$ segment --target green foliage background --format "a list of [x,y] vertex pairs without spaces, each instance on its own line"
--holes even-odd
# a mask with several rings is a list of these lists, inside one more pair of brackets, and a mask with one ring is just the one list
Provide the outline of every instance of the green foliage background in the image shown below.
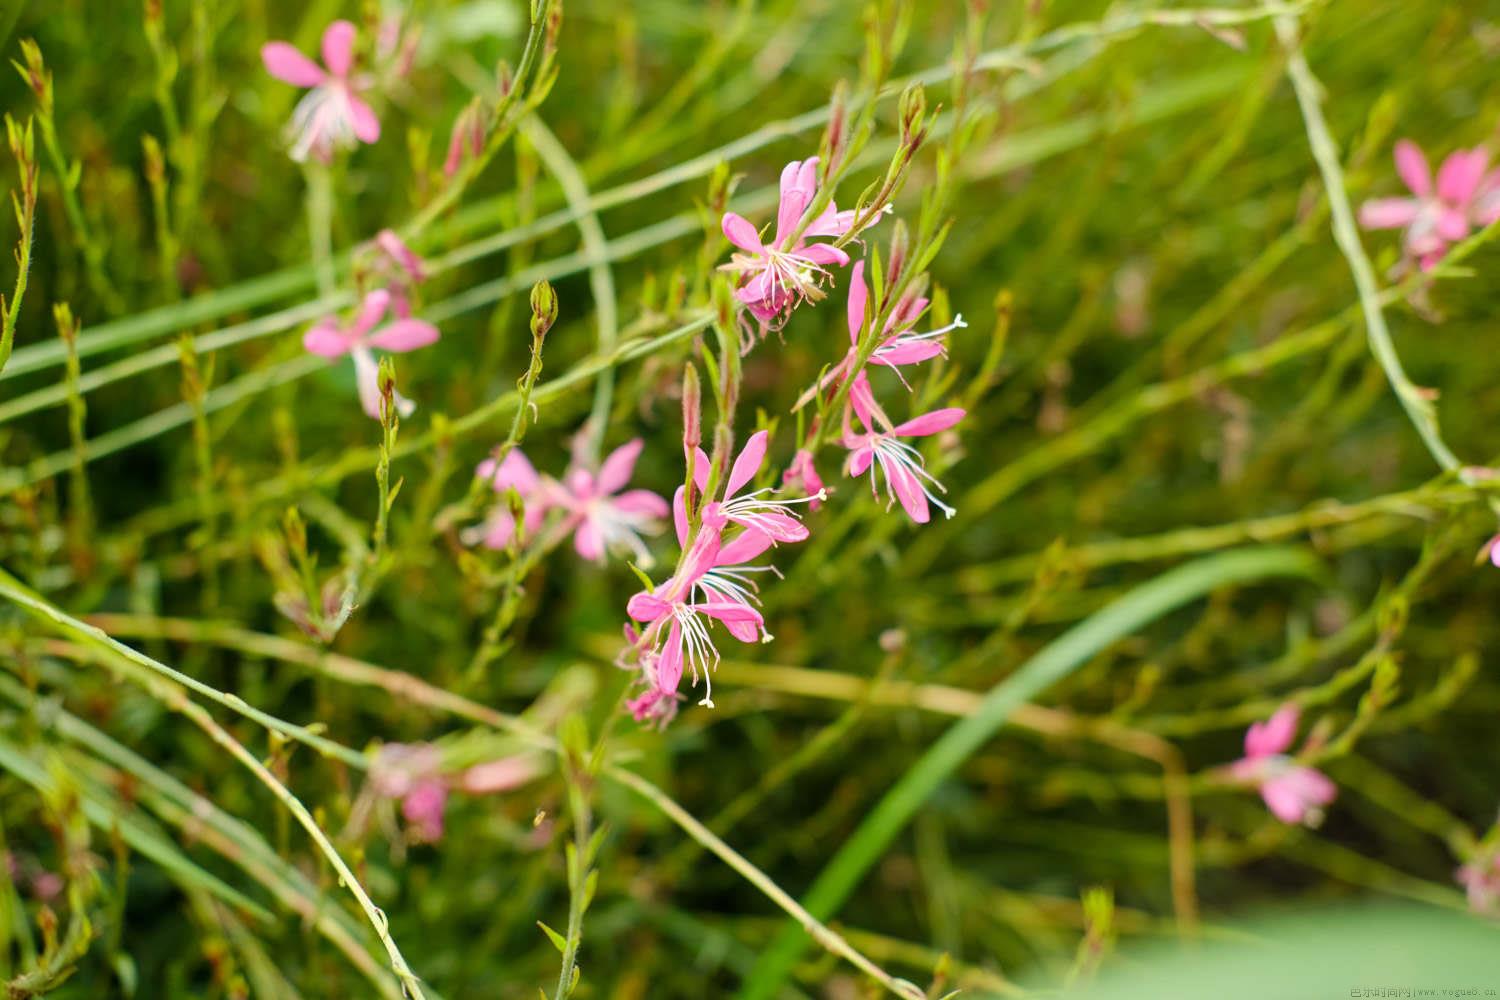
[[[470,554],[443,513],[464,496],[469,471],[511,428],[509,393],[528,364],[527,289],[547,276],[560,299],[525,452],[556,475],[591,404],[599,304],[576,218],[539,225],[569,203],[532,143],[514,141],[416,245],[429,260],[498,236],[507,246],[446,269],[421,289],[442,341],[397,361],[398,383],[420,408],[400,429],[389,571],[327,649],[286,621],[257,553],[297,507],[324,576],[369,546],[380,427],[360,414],[347,364],[309,363],[299,333],[320,313],[303,174],[279,139],[296,94],[262,72],[259,45],[283,37],[310,52],[327,21],[373,13],[355,1],[164,3],[157,46],[136,3],[53,0],[22,13],[5,53],[34,37],[54,77],[58,144],[79,170],[71,195],[43,151],[33,265],[10,364],[0,373],[0,566],[20,581],[0,619],[0,818],[15,878],[0,888],[0,957],[9,978],[49,966],[56,996],[393,996],[385,951],[302,829],[182,704],[182,689],[24,604],[29,593],[198,681],[365,759],[380,743],[438,741],[455,763],[524,751],[527,742],[472,707],[519,714],[547,739],[570,730],[612,767],[647,779],[797,899],[949,726],[1066,630],[1120,610],[1174,567],[1273,544],[1295,573],[1226,575],[1077,659],[920,790],[920,806],[827,915],[852,947],[896,977],[980,995],[1073,989],[1150,939],[1243,939],[1246,914],[1385,896],[1420,902],[1375,940],[1420,939],[1447,920],[1479,936],[1452,875],[1489,830],[1498,809],[1494,608],[1500,574],[1473,557],[1495,529],[1492,485],[1439,472],[1373,358],[1281,45],[1262,6],[1225,4],[1232,25],[1169,15],[1184,4],[991,3],[980,48],[1005,55],[975,78],[976,137],[954,169],[953,229],[933,266],[937,321],[964,314],[948,360],[915,385],[910,414],[961,396],[971,415],[932,456],[958,516],[916,527],[819,463],[836,491],[764,595],[772,645],[725,648],[712,710],[690,706],[662,733],[617,717],[628,677],[611,666],[634,577],[619,560],[600,570],[561,548],[535,567],[501,656],[470,670],[510,565],[505,553]],[[857,996],[878,986],[815,945],[779,984],[770,947],[786,916],[637,788],[549,750],[541,778],[501,797],[453,797],[440,845],[406,845],[397,821],[352,824],[365,788],[361,768],[193,692],[201,710],[288,785],[351,866],[431,997],[551,997],[560,956],[536,923],[564,930],[570,906],[565,848],[582,809],[603,832],[579,953],[578,997]],[[821,122],[800,119],[859,73],[864,5],[838,0],[630,4],[567,0],[555,88],[538,112],[595,195],[624,343],[605,445],[647,439],[634,482],[667,495],[681,479],[678,386],[694,337],[632,349],[703,314],[710,268],[726,254],[706,192],[721,159],[739,179],[734,206],[761,223],[781,164],[815,153]],[[1295,9],[1352,200],[1398,193],[1389,148],[1410,135],[1434,157],[1491,139],[1499,119],[1500,4],[1330,0]],[[382,106],[383,138],[333,167],[331,240],[337,256],[432,204],[450,123],[527,34],[523,4],[429,0],[410,7],[423,35],[411,78]],[[1421,293],[1387,295],[1386,316],[1411,380],[1433,388],[1444,440],[1473,466],[1495,460],[1493,252],[1485,233]],[[1292,700],[1342,793],[1319,829],[1286,828],[1218,769],[1240,754],[1243,728]],[[747,356],[739,432],[780,417],[777,462],[790,459],[791,403],[847,345],[842,288]],[[967,4],[914,4],[896,78],[946,66],[964,37]],[[54,303],[80,317],[88,507],[77,489]],[[175,337],[197,336],[207,412],[196,441]],[[934,179],[932,150],[920,154],[896,213],[911,218]],[[65,946],[47,951],[36,874],[65,875],[50,908]],[[18,123],[38,109],[22,79],[6,78],[0,101]],[[164,215],[154,208],[145,135],[165,145]],[[1364,235],[1379,275],[1397,263],[1397,236]],[[1494,965],[1467,951],[1472,984],[1500,988]],[[874,148],[895,135],[895,97],[881,102]],[[884,169],[874,158],[839,195],[844,205]],[[932,80],[927,103],[950,103],[947,81]],[[1205,995],[1163,978],[1160,995]],[[1191,811],[1174,832],[1166,798]]]

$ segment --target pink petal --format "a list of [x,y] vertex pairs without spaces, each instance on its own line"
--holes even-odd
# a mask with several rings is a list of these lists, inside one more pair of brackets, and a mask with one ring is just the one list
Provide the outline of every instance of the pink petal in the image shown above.
[[648,490],[638,489],[627,491],[618,495],[612,504],[615,509],[626,514],[657,518],[667,517],[670,507],[662,497]]
[[873,415],[875,411],[873,392],[866,373],[862,371],[857,375],[851,388],[850,397],[851,404],[857,415],[867,430],[874,430]]
[[765,552],[773,543],[773,538],[761,531],[751,528],[744,531],[721,549],[716,561],[717,566],[732,566],[745,565]]
[[930,412],[896,426],[893,432],[899,436],[926,436],[946,430],[957,424],[967,413],[963,408],[946,408]]
[[928,500],[915,474],[904,466],[894,463],[883,464],[889,484],[903,508],[915,523],[926,524],[930,518]]
[[1420,211],[1420,203],[1412,198],[1381,198],[1366,201],[1359,207],[1359,225],[1366,229],[1379,229],[1402,228],[1412,223],[1417,217]]
[[1395,144],[1394,157],[1398,174],[1409,189],[1420,198],[1429,196],[1432,188],[1430,171],[1426,158],[1418,146],[1410,140],[1402,139]]
[[346,20],[336,20],[328,25],[322,37],[321,49],[325,66],[332,75],[342,78],[348,76],[353,62],[353,50],[356,33],[355,25]]
[[857,213],[853,210],[838,212],[835,205],[831,200],[824,210],[805,232],[806,236],[840,237],[846,234],[853,226]]
[[748,252],[758,254],[763,252],[764,248],[754,225],[736,213],[726,212],[721,220],[722,231],[732,244]]
[[795,543],[806,540],[810,534],[809,529],[797,519],[789,515],[776,513],[762,513],[756,516],[756,524],[777,542]]
[[764,430],[757,432],[750,437],[736,459],[729,476],[724,494],[726,498],[737,496],[740,490],[754,479],[764,462],[768,445],[768,432]]
[[261,50],[262,61],[268,73],[280,80],[298,87],[313,87],[324,81],[324,70],[286,41],[272,41],[263,46]]
[[852,477],[858,477],[868,470],[873,458],[873,449],[867,446],[863,446],[852,451],[848,459],[847,468],[848,475]]
[[603,561],[605,550],[603,536],[595,520],[590,517],[584,517],[577,529],[574,536],[575,549],[582,558],[595,562]]
[[682,562],[679,572],[679,582],[686,586],[696,583],[702,576],[716,565],[720,549],[720,533],[717,527],[709,523],[709,519],[706,517]]
[[380,139],[381,126],[372,108],[360,97],[350,94],[346,99],[353,132],[360,141],[367,144],[374,144]]
[[1264,802],[1275,817],[1283,823],[1292,824],[1301,824],[1308,809],[1295,788],[1279,779],[1274,779],[1262,785],[1261,794]]
[[1434,228],[1437,235],[1446,241],[1455,242],[1466,237],[1469,231],[1469,224],[1467,215],[1463,210],[1455,208],[1448,208],[1441,211]]
[[511,790],[528,782],[540,772],[540,766],[533,759],[523,756],[511,756],[473,765],[464,771],[461,780],[463,790],[469,794],[491,794]]
[[710,476],[712,463],[710,458],[701,447],[695,449],[693,470],[694,482],[700,491],[706,491]]
[[748,605],[732,600],[717,600],[693,605],[694,610],[723,622],[763,622],[761,614]]
[[864,324],[868,294],[868,289],[863,278],[864,260],[857,261],[851,271],[847,311],[847,320],[851,343],[857,344],[860,332]]
[[[780,194],[774,243],[779,246],[784,238],[792,232],[813,197],[813,190],[806,182],[802,163],[793,160],[784,167],[780,180]],[[815,170],[817,162],[814,158],[806,162]]]
[[735,297],[744,304],[752,306],[765,301],[773,292],[770,273],[762,270],[735,291]]
[[1247,730],[1244,744],[1246,758],[1259,758],[1284,752],[1293,743],[1300,716],[1300,710],[1294,703],[1282,706],[1269,720],[1252,724]]
[[362,301],[358,312],[351,326],[350,333],[351,339],[360,340],[379,323],[387,311],[390,303],[390,293],[384,289],[376,289],[366,294]]
[[1454,205],[1466,205],[1474,195],[1478,188],[1487,166],[1487,154],[1481,149],[1458,150],[1448,156],[1439,168],[1436,184],[1438,197]]
[[497,492],[502,492],[513,487],[523,497],[536,493],[540,485],[540,478],[532,465],[520,449],[512,447],[498,467],[493,458],[483,460],[476,469],[476,476],[490,481],[492,488]]
[[1489,557],[1493,566],[1500,567],[1500,534],[1490,539],[1492,540],[1488,543]]
[[629,482],[635,465],[643,446],[643,439],[636,438],[616,449],[603,461],[597,479],[597,491],[602,494],[612,494],[617,492]]
[[686,486],[679,486],[675,492],[672,507],[675,531],[679,547],[683,547],[687,545],[689,525],[685,497]]
[[848,264],[850,259],[846,252],[831,245],[818,243],[809,245],[799,250],[798,254],[820,266],[844,266]]
[[351,346],[349,340],[335,319],[328,318],[308,329],[304,334],[302,343],[305,349],[311,353],[328,358],[337,358],[348,352]]
[[439,340],[439,332],[433,324],[415,319],[400,319],[386,326],[369,339],[369,343],[383,350],[394,352],[406,352],[427,346]]
[[913,340],[905,343],[898,343],[893,346],[880,348],[879,353],[871,357],[872,363],[894,366],[916,364],[944,354],[944,347],[939,340]]
[[675,692],[681,681],[683,670],[682,640],[680,624],[674,619],[657,664],[656,673],[656,685],[658,689],[667,692]]
[[653,594],[643,591],[635,594],[628,600],[626,608],[627,614],[633,619],[643,622],[652,622],[671,615],[671,606]]
[[404,271],[411,280],[418,282],[425,280],[425,263],[399,236],[395,231],[388,228],[380,231],[375,238],[375,244]]
[[1264,783],[1261,789],[1262,798],[1272,813],[1282,822],[1290,824],[1305,822],[1313,810],[1318,810],[1332,802],[1338,793],[1336,787],[1326,776],[1311,768],[1296,766]]
[[486,521],[482,544],[487,548],[494,550],[503,550],[508,546],[515,532],[515,523],[508,511],[498,511]]

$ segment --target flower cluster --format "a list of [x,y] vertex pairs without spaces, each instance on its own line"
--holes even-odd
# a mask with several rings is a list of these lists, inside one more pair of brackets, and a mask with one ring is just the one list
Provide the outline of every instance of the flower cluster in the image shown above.
[[1486,227],[1500,218],[1500,169],[1488,170],[1489,154],[1483,147],[1455,150],[1443,161],[1434,180],[1426,156],[1414,142],[1401,139],[1394,148],[1396,170],[1412,197],[1391,197],[1368,200],[1359,209],[1359,224],[1368,229],[1403,229],[1403,257],[1408,262],[1413,262],[1423,271],[1430,270],[1443,258],[1452,244],[1467,237],[1474,227]]
[[686,447],[695,494],[702,499],[694,526],[686,484],[678,488],[673,501],[674,526],[683,554],[673,575],[660,585],[637,593],[627,602],[627,614],[642,627],[626,626],[627,647],[620,665],[639,668],[645,691],[628,704],[636,720],[666,723],[676,714],[679,688],[685,669],[691,672],[693,686],[704,685],[703,705],[712,707],[710,673],[720,657],[711,632],[711,623],[720,622],[734,639],[743,642],[770,641],[760,610],[754,575],[771,567],[750,564],[775,544],[803,542],[810,534],[792,509],[803,501],[775,499],[771,487],[751,488],[765,463],[770,434],[761,430],[750,437],[729,470],[720,499],[708,499],[712,460],[697,447]]
[[[740,642],[769,641],[754,576],[774,569],[753,562],[775,545],[800,542],[810,534],[793,508],[804,503],[815,510],[829,494],[816,463],[831,409],[837,414],[846,473],[854,478],[868,474],[877,498],[883,480],[890,507],[898,504],[915,523],[927,523],[933,505],[951,517],[955,510],[940,499],[943,487],[927,468],[920,452],[905,439],[939,434],[955,427],[966,414],[960,407],[941,408],[895,423],[879,403],[868,369],[889,371],[906,390],[912,388],[905,370],[946,355],[945,336],[964,325],[961,317],[938,329],[916,332],[931,302],[921,292],[924,276],[898,273],[905,261],[899,232],[880,301],[874,301],[865,277],[866,261],[856,261],[849,273],[847,319],[849,346],[799,400],[796,409],[817,400],[819,413],[782,475],[782,484],[802,496],[779,499],[773,486],[754,487],[767,457],[770,435],[765,429],[754,433],[726,471],[699,448],[696,398],[685,392],[684,448],[690,468],[688,482],[675,493],[673,512],[681,555],[670,578],[633,596],[627,604],[626,646],[619,665],[639,671],[642,690],[628,705],[637,720],[664,724],[676,714],[684,673],[705,689],[700,705],[712,706],[710,675],[720,656],[713,636],[719,627]],[[733,212],[724,213],[721,230],[737,250],[723,269],[735,275],[735,297],[764,332],[782,326],[798,305],[821,301],[850,257],[844,247],[884,211],[845,212],[818,192],[818,159],[789,162],[780,177],[780,199],[773,238],[766,242],[753,224]],[[752,337],[740,346],[748,350],[762,338]]]
[[1295,739],[1300,713],[1298,707],[1289,704],[1279,709],[1269,720],[1252,724],[1246,732],[1244,743],[1245,756],[1229,766],[1234,779],[1257,786],[1268,809],[1283,823],[1315,826],[1322,820],[1323,810],[1336,798],[1337,790],[1332,781],[1316,769],[1298,764],[1286,753]]

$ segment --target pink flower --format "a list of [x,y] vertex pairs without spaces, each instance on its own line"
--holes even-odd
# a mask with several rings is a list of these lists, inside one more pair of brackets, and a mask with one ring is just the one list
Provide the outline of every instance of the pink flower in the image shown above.
[[705,685],[704,706],[712,707],[709,673],[720,657],[709,630],[710,620],[722,621],[738,639],[750,631],[758,634],[763,621],[758,611],[743,601],[730,599],[717,592],[697,593],[704,578],[720,561],[722,553],[719,530],[704,523],[675,574],[656,590],[638,592],[626,603],[628,616],[647,625],[640,639],[647,649],[641,660],[648,684],[647,692],[630,706],[637,719],[657,718],[675,698],[686,664],[691,671],[695,687],[701,677]]
[[401,801],[402,814],[410,825],[413,839],[428,843],[440,841],[443,830],[443,816],[448,792],[446,782],[441,773],[442,751],[430,744],[393,744],[381,746],[371,769],[371,782],[377,795]]
[[720,223],[725,236],[740,250],[721,269],[737,274],[741,280],[736,296],[762,324],[782,319],[801,301],[818,301],[825,295],[819,284],[830,277],[829,267],[848,265],[848,254],[829,243],[807,243],[806,237],[839,237],[845,235],[853,224],[855,212],[838,212],[832,201],[793,244],[792,237],[807,207],[814,201],[817,189],[817,157],[788,163],[780,177],[780,197],[775,236],[771,242],[763,243],[755,226],[736,213],[726,212]]
[[[575,460],[561,482],[539,475],[519,450],[512,450],[498,468],[491,458],[475,469],[478,477],[490,480],[497,493],[513,487],[521,496],[526,508],[524,531],[529,535],[537,531],[549,510],[561,510],[566,513],[557,531],[574,535],[575,550],[585,559],[601,563],[609,550],[629,550],[640,565],[649,566],[653,560],[639,535],[654,530],[657,521],[667,516],[669,507],[663,497],[644,489],[625,490],[644,442],[636,438],[612,452],[594,473]],[[498,511],[486,524],[483,542],[489,548],[505,548],[515,528],[507,511]]]
[[1245,735],[1245,756],[1231,765],[1230,770],[1235,778],[1258,785],[1263,799],[1272,813],[1283,823],[1314,826],[1321,821],[1323,809],[1334,800],[1338,791],[1332,781],[1315,769],[1297,764],[1284,753],[1294,741],[1300,714],[1296,705],[1288,704],[1279,709],[1268,721],[1251,724]]
[[809,509],[817,510],[827,492],[825,485],[815,467],[813,454],[806,449],[799,449],[783,475],[783,486],[794,489],[799,489],[809,497]]
[[566,474],[554,504],[567,512],[562,530],[573,530],[575,549],[585,559],[602,563],[607,550],[628,549],[639,564],[650,565],[652,560],[640,536],[668,513],[667,502],[657,494],[643,489],[621,491],[629,481],[644,442],[637,437],[609,454],[595,473],[575,463]]
[[306,57],[289,43],[278,41],[267,43],[261,50],[263,63],[271,75],[294,86],[310,88],[295,108],[288,130],[292,158],[300,163],[310,155],[322,162],[330,162],[334,150],[353,147],[358,141],[373,145],[380,137],[380,124],[369,104],[360,96],[373,85],[368,75],[352,75],[356,27],[345,19],[331,22],[324,33],[321,46],[325,69]]
[[[772,486],[741,493],[756,478],[766,458],[769,434],[763,429],[750,437],[732,465],[724,489],[724,500],[705,503],[703,514],[704,523],[723,527],[727,522],[762,532],[774,542],[798,543],[808,537],[809,531],[791,511],[794,505],[826,499],[826,493],[803,499],[778,500],[769,498],[776,491]],[[710,472],[711,459],[700,449],[695,449],[694,480],[700,491],[707,489]]]
[[[959,314],[950,325],[924,333],[911,333],[911,329],[929,305],[927,297],[906,296],[895,308],[886,323],[883,340],[870,356],[867,363],[890,368],[909,390],[910,386],[900,371],[901,367],[920,363],[946,354],[946,346],[941,339],[953,330],[968,326]],[[794,409],[800,409],[826,387],[842,382],[857,363],[859,339],[866,319],[868,289],[863,277],[864,264],[862,260],[855,263],[851,273],[847,312],[850,346],[844,358],[820,378],[795,404]],[[852,391],[873,411],[874,401],[864,372],[860,372]]]
[[896,426],[888,431],[875,431],[867,385],[863,391],[851,394],[851,404],[865,428],[865,433],[856,433],[845,423],[844,444],[850,451],[846,463],[846,473],[854,478],[870,471],[872,491],[878,498],[879,492],[874,469],[878,465],[884,477],[891,502],[898,501],[915,523],[926,523],[930,520],[929,503],[936,505],[950,518],[957,511],[937,498],[933,491],[946,492],[940,483],[927,471],[920,453],[912,446],[898,439],[904,437],[932,435],[953,427],[966,415],[962,408],[948,408],[932,411]]
[[1500,218],[1500,171],[1486,172],[1488,153],[1482,148],[1456,150],[1446,158],[1439,169],[1435,185],[1427,161],[1419,146],[1409,140],[1402,140],[1395,145],[1395,161],[1398,174],[1414,196],[1373,199],[1360,206],[1359,221],[1367,229],[1405,228],[1404,250],[1424,271],[1436,265],[1451,244],[1468,236],[1472,226],[1486,226]]
[[[432,344],[439,338],[439,331],[431,323],[407,317],[380,325],[391,305],[392,294],[384,289],[377,289],[367,294],[352,319],[345,325],[335,317],[329,317],[307,330],[303,338],[304,349],[328,359],[350,354],[355,366],[357,387],[364,412],[373,418],[379,419],[380,394],[378,384],[378,368],[371,348],[397,353],[409,352]],[[397,410],[403,416],[409,416],[416,406],[398,393],[395,398]]]
[[1500,908],[1500,852],[1491,851],[1474,859],[1459,868],[1455,874],[1456,881],[1465,888],[1469,906],[1474,912],[1482,914],[1495,914]]

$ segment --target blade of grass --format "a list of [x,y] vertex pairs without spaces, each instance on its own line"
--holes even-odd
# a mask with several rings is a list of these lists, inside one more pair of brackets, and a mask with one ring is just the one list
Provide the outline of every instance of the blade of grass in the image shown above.
[[[1316,577],[1320,571],[1317,561],[1302,549],[1260,548],[1222,553],[1181,566],[1140,586],[1054,640],[990,691],[976,713],[951,726],[881,800],[814,882],[805,897],[805,908],[815,919],[830,919],[910,819],[936,789],[1007,722],[1018,708],[1084,665],[1097,654],[1173,610],[1225,586],[1276,576]],[[801,928],[792,923],[775,939],[741,989],[740,1000],[768,1000],[773,997],[809,942]]]

